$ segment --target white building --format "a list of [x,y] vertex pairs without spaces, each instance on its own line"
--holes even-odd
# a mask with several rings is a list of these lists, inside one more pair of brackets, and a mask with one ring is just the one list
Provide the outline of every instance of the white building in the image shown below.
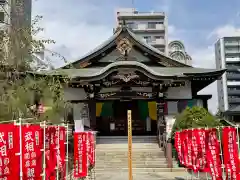
[[182,63],[186,64],[190,66],[192,66],[192,60],[191,56],[187,53],[184,45],[181,41],[175,40],[173,41],[171,41],[168,45],[168,49],[169,53],[168,56],[169,56],[175,60],[176,60]]
[[122,24],[124,19],[128,27],[131,28],[134,33],[142,38],[149,44],[153,46],[162,52],[166,55],[168,54],[168,22],[166,14],[163,12],[138,12],[136,9],[132,8],[126,8],[122,9],[118,9],[116,13],[117,19],[117,26],[123,25]]
[[216,42],[215,47],[215,52],[216,68],[219,69],[227,69],[226,73],[224,73],[222,79],[217,81],[219,82],[217,84],[218,88],[218,94],[219,108],[221,112],[227,112],[229,116],[230,115],[240,113],[240,37],[223,37]]

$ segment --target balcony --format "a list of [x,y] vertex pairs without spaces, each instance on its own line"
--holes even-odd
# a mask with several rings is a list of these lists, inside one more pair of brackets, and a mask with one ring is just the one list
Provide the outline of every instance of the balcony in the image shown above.
[[237,48],[231,49],[227,49],[226,47],[225,52],[227,54],[240,54],[240,47],[238,50]]
[[147,32],[145,31],[150,32],[154,32],[152,33],[157,32],[163,32],[165,31],[165,27],[164,24],[159,24],[148,26],[148,24],[139,24],[135,25],[129,28],[133,28],[131,29],[133,30],[140,33],[141,32]]
[[165,16],[165,13],[163,12],[146,12],[128,11],[126,12],[122,11],[117,13],[117,17],[119,20],[122,19],[149,19],[158,18],[156,19],[163,18],[164,20]]
[[153,46],[158,46],[165,45],[166,41],[165,43],[165,39],[157,39],[153,40],[149,42],[148,43]]
[[240,86],[240,81],[227,81],[227,86]]
[[240,80],[240,74],[238,73],[230,73],[232,74],[228,73],[227,74],[227,79],[230,80]]
[[227,67],[226,65],[227,71],[232,72],[240,72],[240,66],[231,66],[227,65]]
[[228,102],[232,104],[239,104],[240,102],[240,98],[228,98]]
[[225,42],[225,46],[234,46],[232,47],[236,46],[240,46],[240,41],[237,41],[233,42]]
[[240,96],[240,90],[232,89],[228,89],[228,95],[235,96]]

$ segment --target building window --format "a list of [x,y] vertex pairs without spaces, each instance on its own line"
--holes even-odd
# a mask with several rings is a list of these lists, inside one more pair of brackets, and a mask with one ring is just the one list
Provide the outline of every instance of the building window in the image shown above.
[[128,28],[132,29],[136,29],[136,24],[133,22],[127,22],[126,24]]
[[154,22],[148,22],[148,27],[146,28],[151,29],[156,29],[156,24],[158,23]]
[[0,12],[0,22],[3,23],[4,21],[4,12]]
[[145,36],[143,37],[144,39],[147,43],[151,42],[151,36]]
[[164,39],[164,36],[154,36],[154,39]]

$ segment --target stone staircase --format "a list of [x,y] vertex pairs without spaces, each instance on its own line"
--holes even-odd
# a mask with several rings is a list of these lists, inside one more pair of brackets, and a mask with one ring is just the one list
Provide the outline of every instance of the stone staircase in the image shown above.
[[[133,179],[139,179],[137,180],[146,179],[150,180],[171,179],[176,179],[169,176],[169,175],[174,176],[171,171],[178,172],[184,172],[181,168],[173,169],[167,168],[167,164],[166,159],[163,151],[159,147],[157,143],[156,136],[134,136],[132,146],[132,159],[133,175]],[[122,180],[128,179],[128,141],[126,136],[122,136],[120,137],[97,137],[96,154],[96,167],[95,171],[97,180],[107,179]]]

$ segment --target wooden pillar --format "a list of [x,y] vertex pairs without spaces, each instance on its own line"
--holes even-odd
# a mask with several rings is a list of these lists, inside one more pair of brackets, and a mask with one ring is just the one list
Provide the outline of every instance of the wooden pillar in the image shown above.
[[167,142],[166,149],[166,153],[167,157],[165,158],[167,158],[168,168],[173,168],[173,164],[172,151],[172,143],[171,142]]
[[96,100],[94,99],[90,99],[88,103],[89,111],[90,126],[90,127],[92,130],[96,130]]
[[158,133],[159,143],[160,147],[163,147],[163,144],[165,140],[163,139],[164,135],[164,134],[166,131],[166,125],[164,113],[164,99],[162,93],[159,93],[159,96],[157,100],[157,121]]

